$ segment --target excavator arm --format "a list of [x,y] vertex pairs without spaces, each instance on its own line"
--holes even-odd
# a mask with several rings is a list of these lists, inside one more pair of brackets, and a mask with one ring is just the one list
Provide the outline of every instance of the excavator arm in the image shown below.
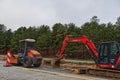
[[[93,42],[86,36],[79,36],[81,37],[76,36],[78,37],[74,36],[75,37],[67,35],[66,36],[64,40],[60,51],[58,55],[57,56],[60,60],[61,58],[62,57],[65,50],[69,42],[70,43],[75,43],[73,42],[83,43],[85,46],[87,50],[90,54],[92,58],[93,58],[97,65],[98,52]],[[72,38],[71,39],[71,37],[72,37]]]

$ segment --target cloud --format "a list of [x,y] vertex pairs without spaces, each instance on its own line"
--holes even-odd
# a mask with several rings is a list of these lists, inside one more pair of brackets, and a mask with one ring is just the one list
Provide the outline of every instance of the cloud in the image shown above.
[[15,30],[19,27],[22,26],[39,26],[43,24],[49,25],[51,26],[56,23],[59,22],[64,23],[68,23],[72,22],[76,24],[77,26],[81,26],[84,23],[90,20],[91,17],[95,15],[99,18],[101,22],[105,22],[106,23],[112,21],[110,22],[115,22],[117,17],[120,16],[120,1],[118,0],[0,0],[0,11],[1,9],[0,18],[0,24],[5,24],[7,27],[12,29]]
[[5,0],[1,3],[0,4],[1,6],[0,7],[2,14],[0,14],[0,19],[1,19],[0,21],[4,24],[13,29],[16,29],[21,26],[30,26],[46,24],[50,25],[51,23],[53,24],[54,19],[55,21],[55,17],[56,15],[54,10],[53,10],[51,2],[44,2],[46,1],[39,2],[38,0],[32,1],[34,0],[28,1],[30,0],[15,0],[11,1],[9,0]]
[[118,0],[59,0],[58,2],[58,0],[54,3],[56,4],[55,8],[56,8],[58,18],[63,22],[73,22],[77,24],[78,25],[80,25],[87,21],[89,21],[90,18],[95,15],[99,17],[97,18],[100,18],[101,22],[107,22],[111,21],[114,22],[119,15],[120,17],[119,13],[120,15],[120,8],[119,10],[120,6],[119,3],[120,1]]

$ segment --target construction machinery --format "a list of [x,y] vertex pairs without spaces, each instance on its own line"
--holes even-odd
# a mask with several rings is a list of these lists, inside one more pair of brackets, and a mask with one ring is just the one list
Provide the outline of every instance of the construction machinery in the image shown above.
[[13,56],[11,56],[10,61],[12,64],[21,65],[23,65],[25,67],[30,67],[34,66],[35,67],[39,67],[41,64],[42,58],[41,54],[37,51],[35,49],[35,40],[33,39],[23,39],[25,40],[20,40],[19,43],[18,57],[16,58]]
[[65,39],[64,40],[61,48],[59,54],[57,54],[57,59],[55,64],[58,63],[60,63],[60,61],[64,56],[64,52],[66,48],[68,45],[68,43],[72,43],[76,42],[79,43],[83,43],[85,46],[88,52],[90,53],[91,57],[92,57],[99,68],[110,69],[120,69],[120,44],[116,42],[110,41],[112,42],[102,42],[99,46],[99,50],[97,50],[93,42],[86,36],[78,36],[66,35]]

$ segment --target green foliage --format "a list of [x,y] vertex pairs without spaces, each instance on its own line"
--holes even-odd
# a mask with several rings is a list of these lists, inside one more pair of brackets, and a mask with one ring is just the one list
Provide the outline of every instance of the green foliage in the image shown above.
[[[59,51],[62,45],[62,43],[66,35],[85,35],[89,37],[95,44],[98,48],[99,43],[107,41],[115,41],[120,42],[120,17],[118,17],[115,24],[114,24],[110,22],[105,24],[105,23],[100,24],[99,22],[100,20],[97,16],[93,16],[90,20],[90,21],[85,23],[81,26],[79,27],[77,26],[73,23],[66,24],[58,23],[54,24],[52,27],[46,26],[48,25],[35,26],[31,26],[28,28],[27,28],[24,26],[20,27],[20,28],[13,32],[10,30],[5,31],[0,30],[0,45],[10,45],[11,49],[14,50],[15,50],[18,45],[18,41],[22,39],[28,38],[32,38],[36,40],[36,49],[41,52],[46,53],[48,55],[50,53],[54,53],[54,55]],[[80,43],[69,43],[66,50],[65,51],[66,54],[71,54],[71,57],[73,57],[75,52],[76,53],[78,52],[82,53],[83,47],[84,46]],[[0,27],[4,27],[5,26],[1,24]],[[0,51],[3,51],[3,48],[1,48]]]
[[60,48],[60,47],[62,43],[62,41],[63,41],[67,31],[67,27],[60,23],[55,23],[57,24],[53,25],[52,30],[52,35],[51,33],[52,37],[52,42],[53,48],[57,49]]
[[36,46],[39,51],[42,51],[49,50],[49,48],[51,45],[50,46],[51,42],[51,32],[49,26],[45,25],[47,26],[43,25],[37,28],[37,33],[38,35],[36,44],[38,44]]

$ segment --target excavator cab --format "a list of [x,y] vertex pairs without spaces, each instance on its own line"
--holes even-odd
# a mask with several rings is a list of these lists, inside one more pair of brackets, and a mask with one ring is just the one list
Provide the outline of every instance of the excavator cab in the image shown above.
[[[99,67],[106,68],[120,68],[120,64],[118,64],[118,60],[120,56],[120,44],[116,42],[104,42],[100,44],[99,50],[98,63]],[[117,64],[119,65],[116,65]]]
[[18,64],[21,64],[25,67],[31,67],[33,65],[35,67],[39,67],[41,64],[42,58],[41,54],[37,51],[35,49],[35,40],[33,39],[23,39],[25,40],[21,40],[19,41],[19,45],[18,58]]

